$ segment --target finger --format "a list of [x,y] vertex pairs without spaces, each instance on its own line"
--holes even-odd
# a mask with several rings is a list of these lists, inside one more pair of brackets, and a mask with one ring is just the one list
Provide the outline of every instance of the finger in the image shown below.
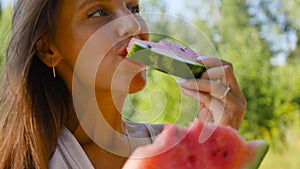
[[220,124],[223,125],[227,125],[232,126],[232,127],[237,129],[238,128],[237,123],[238,118],[236,117],[239,115],[234,114],[234,110],[230,110],[226,108],[226,104],[223,102],[222,102],[219,100],[212,97],[210,101],[206,102],[208,101],[205,99],[202,100],[209,111],[213,118],[213,122],[218,125]]
[[198,60],[199,63],[205,65],[207,69],[214,67],[222,66],[227,65],[231,66],[232,68],[232,64],[229,62],[223,60],[219,58],[213,57],[204,57],[204,58],[200,56]]
[[212,123],[213,122],[214,122],[213,116],[212,115],[209,110],[209,109],[204,106],[205,107],[200,108],[199,111],[198,118],[199,120],[207,123],[208,122]]
[[223,84],[216,81],[214,81],[203,79],[198,79],[196,80],[189,80],[179,84],[181,88],[182,88],[195,91],[194,93],[196,94],[197,92],[208,93],[209,93],[216,98],[220,98],[222,95],[223,97],[226,91],[226,96],[228,91],[228,87],[224,85]]
[[[211,68],[207,70],[207,71],[203,73],[201,78],[203,79],[207,79],[216,80],[220,79],[223,84],[231,88],[231,92],[237,97],[243,100],[245,100],[243,95],[241,91],[240,90],[237,79],[235,77],[234,72],[231,66],[227,65],[224,66]],[[224,92],[224,89],[223,90]]]
[[176,80],[178,85],[182,88],[188,89],[191,90],[206,92],[209,92],[211,87],[210,86],[210,82],[209,80],[195,79],[188,80],[184,80],[178,79],[180,80]]
[[[180,90],[186,95],[194,99],[199,101],[201,105],[202,103],[206,109],[207,107],[207,112],[203,111],[204,115],[204,116],[208,114],[209,111],[216,112],[216,110],[222,109],[223,108],[219,106],[223,105],[224,107],[224,104],[218,104],[215,100],[216,103],[212,103],[212,97],[207,94],[200,93],[192,90],[188,90],[183,88]],[[213,114],[214,119],[219,117],[221,117],[217,115],[219,114]],[[217,107],[212,107],[215,106]]]
[[[213,108],[215,107],[209,108],[209,107],[213,105],[211,102],[213,101],[211,100],[217,100],[217,99],[208,94],[202,93],[197,91],[185,89],[186,88],[181,88],[182,93],[198,101],[203,104],[211,110],[218,109],[220,108],[220,104],[216,104],[218,107]],[[220,103],[224,104],[223,102],[219,101]]]
[[198,92],[198,91],[186,89],[187,88],[180,88],[183,94],[185,94],[185,95],[198,101],[200,101],[202,99],[207,99],[205,98],[201,98],[201,93]]
[[221,80],[221,84],[222,83],[227,86],[231,85],[230,84],[230,80],[233,79],[233,80],[235,79],[234,74],[232,69],[233,68],[228,65],[224,65],[224,66],[215,67],[211,68],[204,72],[203,73],[201,77],[202,79],[217,80]]
[[[182,92],[186,95],[199,101],[207,110],[204,110],[199,113],[205,113],[203,114],[198,114],[201,116],[198,118],[208,120],[208,123],[212,121],[217,124],[228,125],[229,125],[237,129],[238,130],[240,117],[242,117],[242,114],[235,114],[236,111],[234,107],[230,106],[231,105],[236,105],[231,102],[234,100],[226,100],[226,102],[223,102],[213,97],[208,94],[200,93],[196,91],[190,90],[183,88],[181,88]],[[228,103],[229,107],[227,109],[227,105]],[[212,116],[213,120],[211,118]]]

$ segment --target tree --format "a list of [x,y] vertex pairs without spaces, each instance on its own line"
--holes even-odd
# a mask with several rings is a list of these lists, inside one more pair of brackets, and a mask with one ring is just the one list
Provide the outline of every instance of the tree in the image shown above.
[[273,0],[272,1],[268,0],[260,0],[256,1],[250,0],[245,0],[248,8],[248,13],[251,17],[249,21],[251,25],[255,25],[260,28],[260,36],[267,42],[269,49],[273,52],[272,63],[275,64],[284,64],[286,60],[289,56],[296,48],[297,43],[298,39],[297,34],[297,29],[293,23],[290,17],[291,11],[288,11],[290,6],[296,4],[295,1],[291,1]]
[[[269,39],[263,38],[267,36],[261,29],[267,25],[273,25],[287,28],[280,30],[282,34],[289,30],[296,30],[295,25],[291,22],[288,14],[293,13],[294,8],[283,10],[281,6],[276,6],[277,8],[272,10],[278,11],[279,14],[269,11],[273,9],[267,7],[280,2],[262,0],[254,2],[261,2],[255,6],[248,1],[242,0],[233,1],[227,0],[218,1],[186,1],[186,6],[188,10],[183,10],[177,14],[182,17],[189,16],[189,20],[204,32],[213,43],[217,50],[220,57],[233,63],[241,88],[248,102],[246,114],[240,132],[249,139],[266,137],[267,136],[275,137],[277,135],[281,136],[285,133],[282,129],[288,123],[288,119],[293,119],[292,112],[298,109],[297,104],[299,88],[295,87],[289,87],[287,83],[289,80],[284,76],[282,72],[291,73],[296,64],[289,64],[285,66],[279,66],[271,64],[271,60],[277,52],[272,45],[276,44]],[[180,24],[172,23],[164,20],[160,20],[155,25],[157,29],[168,31],[172,35],[181,36],[183,41],[189,36],[190,32],[185,30]],[[264,23],[260,22],[254,23],[256,17],[250,10],[259,10],[266,7],[265,11],[268,13],[269,22]],[[299,58],[299,49],[288,46],[294,44],[284,40],[282,43],[286,42],[285,47],[279,49],[285,51],[289,58]],[[291,86],[297,86],[297,76],[289,76],[295,85]],[[284,22],[277,23],[282,16],[284,12]],[[200,38],[195,34],[193,38]],[[172,88],[177,86],[168,86]],[[283,3],[287,1],[279,1]],[[285,94],[281,92],[285,90]],[[191,107],[190,111],[194,111]],[[166,109],[167,112],[171,110]]]

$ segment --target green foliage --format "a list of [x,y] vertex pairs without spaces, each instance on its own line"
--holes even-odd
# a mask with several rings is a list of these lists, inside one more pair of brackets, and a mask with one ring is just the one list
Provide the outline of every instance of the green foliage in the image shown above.
[[[282,168],[291,169],[298,169],[300,165],[299,157],[300,151],[300,131],[299,133],[300,127],[300,114],[294,116],[296,121],[286,129],[286,139],[285,143],[278,141],[278,137],[275,141],[273,138],[273,146],[271,143],[271,148],[267,154],[260,167],[260,169]],[[280,149],[278,148],[275,149],[274,147],[280,147]]]
[[2,11],[2,15],[0,17],[0,50],[0,68],[3,63],[5,59],[5,50],[8,44],[8,39],[10,35],[10,29],[11,15],[11,11],[9,7]]
[[300,5],[299,1],[295,0],[284,0],[284,1],[282,0],[282,2],[284,6],[284,7],[288,13],[288,16],[291,22],[290,22],[294,27],[298,28],[299,31],[300,28],[300,23],[299,19],[300,13]]
[[168,123],[172,122],[178,125],[185,126],[189,124],[197,115],[197,103],[193,100],[185,96],[181,93],[179,88],[176,82],[174,77],[165,74],[154,70],[148,69],[148,82],[146,88],[142,91],[138,93],[129,96],[125,105],[123,113],[123,117],[130,120],[135,121],[153,123]]
[[271,122],[275,119],[274,110],[274,94],[272,76],[273,67],[269,62],[271,54],[266,45],[259,37],[257,28],[247,25],[247,16],[244,3],[243,1],[236,1],[224,0],[221,10],[221,14],[224,19],[217,26],[218,31],[223,39],[220,42],[215,44],[222,58],[231,62],[234,66],[236,75],[238,79],[241,89],[247,100],[247,109],[244,120],[242,124],[241,131],[244,136],[249,139],[260,138],[266,134],[271,135],[271,129],[276,126]]
[[[213,25],[208,25],[206,20],[201,20],[198,15],[200,7],[194,2],[189,11],[193,13],[191,21],[207,35],[209,39],[213,39],[214,45],[217,50],[218,54],[221,58],[229,61],[234,65],[235,73],[239,82],[241,89],[247,100],[247,110],[240,131],[243,136],[247,139],[264,138],[272,140],[279,137],[281,141],[285,141],[286,135],[286,129],[298,118],[295,114],[299,109],[300,101],[299,66],[295,63],[299,63],[300,48],[299,47],[290,55],[287,63],[282,66],[275,66],[270,64],[270,60],[273,55],[266,42],[260,38],[260,31],[258,26],[251,26],[248,22],[247,7],[244,0],[222,0],[222,4],[219,10],[221,19]],[[163,112],[155,122],[173,122],[175,117],[163,114],[174,111],[178,103],[169,98],[178,98],[178,90],[176,85],[168,84],[168,79],[161,78],[158,80],[152,80],[152,78],[161,75],[151,75],[148,80],[154,83],[158,86],[163,86],[166,84],[167,88],[162,87],[160,90],[165,93],[164,97],[164,101],[153,100],[152,107],[159,106],[154,102],[163,103],[168,102],[171,106],[166,106]],[[191,34],[191,32],[182,28],[182,25],[174,23],[170,26],[165,26],[171,24],[169,20],[159,20],[153,27],[159,30],[162,30],[170,35],[176,35],[181,41],[186,42],[191,46],[198,45],[197,41],[190,40],[191,35],[195,40],[200,36]],[[149,99],[147,104],[138,96],[132,95],[130,100],[134,100],[134,105],[138,107],[149,107]],[[291,14],[290,18],[296,18],[295,13],[299,10],[295,10],[294,6],[286,6],[286,9],[291,9],[287,12]],[[187,107],[186,112],[193,112],[197,111],[197,106]],[[138,115],[133,115],[135,120],[139,119]],[[192,117],[185,119],[192,119],[196,115],[192,113]],[[220,37],[217,41],[214,38],[216,35]],[[150,84],[146,91],[153,87]],[[148,97],[144,92],[143,97]],[[288,0],[283,2],[287,4]],[[171,90],[177,92],[168,92]],[[186,2],[187,4],[193,2]]]

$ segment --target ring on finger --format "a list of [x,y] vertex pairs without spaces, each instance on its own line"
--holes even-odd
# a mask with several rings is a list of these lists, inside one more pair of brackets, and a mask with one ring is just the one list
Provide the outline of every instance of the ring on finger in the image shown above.
[[224,93],[222,93],[224,94],[219,97],[218,98],[218,99],[222,99],[227,95],[230,90],[231,90],[229,86],[228,85]]

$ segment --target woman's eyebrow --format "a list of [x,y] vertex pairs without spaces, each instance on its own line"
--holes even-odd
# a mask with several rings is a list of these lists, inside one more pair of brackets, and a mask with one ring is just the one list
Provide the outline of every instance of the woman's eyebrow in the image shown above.
[[77,10],[81,10],[85,8],[88,4],[98,2],[108,2],[112,0],[81,0],[83,1],[79,1],[79,6],[78,4]]

